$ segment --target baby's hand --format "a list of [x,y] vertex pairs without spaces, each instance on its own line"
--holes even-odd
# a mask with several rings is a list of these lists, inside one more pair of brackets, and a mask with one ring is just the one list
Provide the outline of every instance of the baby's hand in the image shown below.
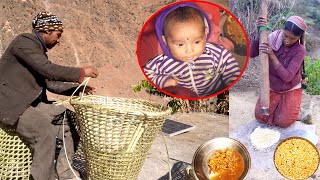
[[164,87],[177,86],[178,84],[177,80],[175,79],[169,79],[165,82]]
[[96,91],[97,88],[96,87],[88,86],[84,86],[86,87],[82,86],[79,90],[82,94],[83,90],[84,87],[85,89],[84,90],[84,94],[87,95],[93,95]]

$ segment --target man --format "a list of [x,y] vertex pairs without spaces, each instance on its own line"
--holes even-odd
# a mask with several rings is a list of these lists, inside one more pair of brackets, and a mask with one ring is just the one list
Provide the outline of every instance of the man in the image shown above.
[[[63,25],[59,18],[49,12],[41,12],[32,21],[33,33],[24,33],[17,36],[6,49],[0,60],[0,123],[14,127],[23,140],[30,148],[32,152],[33,160],[31,167],[31,179],[40,180],[55,180],[54,160],[56,144],[56,138],[57,130],[51,122],[54,118],[65,110],[64,108],[52,105],[48,100],[46,94],[46,90],[59,94],[70,95],[78,84],[64,82],[74,82],[78,83],[83,81],[85,77],[97,78],[98,74],[98,70],[91,65],[80,68],[63,66],[55,64],[48,60],[47,50],[52,48],[59,43],[63,30]],[[85,90],[88,92],[92,90],[90,87]]]

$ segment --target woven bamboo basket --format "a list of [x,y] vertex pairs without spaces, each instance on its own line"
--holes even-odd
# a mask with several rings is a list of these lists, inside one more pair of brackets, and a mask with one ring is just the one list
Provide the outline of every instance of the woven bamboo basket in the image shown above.
[[80,135],[83,141],[84,153],[88,167],[89,178],[93,180],[104,180],[108,179],[115,180],[122,180],[136,179],[140,171],[149,149],[161,127],[165,119],[171,112],[170,108],[158,104],[143,100],[97,96],[88,96],[72,98],[70,102],[74,108],[79,119],[80,131]]
[[32,162],[30,149],[23,143],[17,134],[14,129],[0,124],[0,180],[27,180],[29,179],[31,163]]

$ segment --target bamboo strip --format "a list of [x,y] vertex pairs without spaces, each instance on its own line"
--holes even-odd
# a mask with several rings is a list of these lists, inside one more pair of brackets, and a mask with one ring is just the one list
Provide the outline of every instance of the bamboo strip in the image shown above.
[[130,152],[135,141],[135,140],[139,133],[142,126],[142,123],[140,123],[135,131],[135,132],[128,146],[128,147],[127,151]]

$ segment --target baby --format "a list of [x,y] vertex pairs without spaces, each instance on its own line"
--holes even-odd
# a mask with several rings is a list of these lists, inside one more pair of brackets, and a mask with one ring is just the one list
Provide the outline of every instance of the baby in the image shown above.
[[209,21],[205,13],[199,8],[192,3],[181,3],[170,7],[164,10],[158,17],[156,24],[156,30],[158,39],[164,54],[159,55],[147,63],[144,67],[144,71],[151,81],[160,88],[172,86],[179,86],[189,88],[200,97],[216,93],[222,90],[232,83],[240,74],[240,69],[237,62],[233,57],[231,53],[217,44],[206,43],[211,30],[207,27]]

